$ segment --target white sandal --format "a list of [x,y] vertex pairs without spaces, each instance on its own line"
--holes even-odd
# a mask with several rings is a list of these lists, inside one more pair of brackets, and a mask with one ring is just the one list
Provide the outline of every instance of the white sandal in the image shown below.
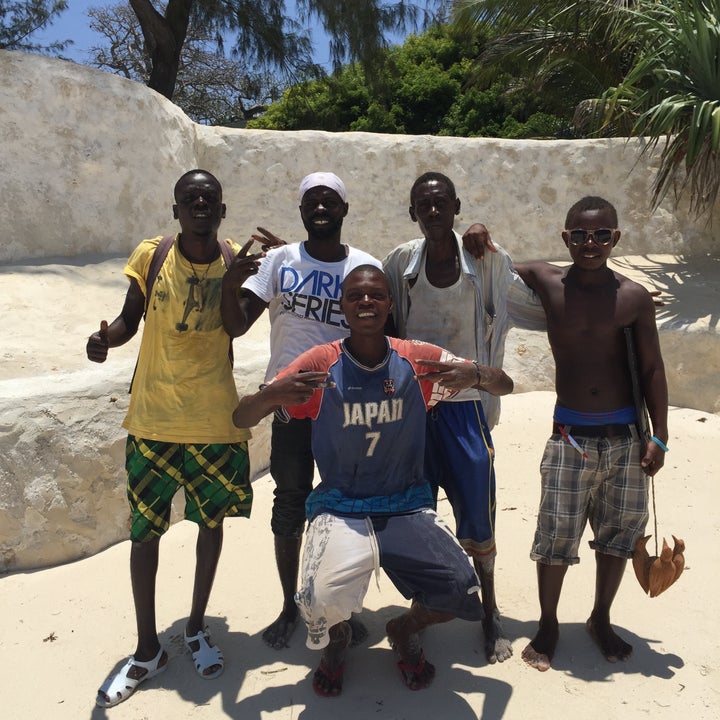
[[[100,707],[107,708],[115,706],[130,697],[141,683],[167,670],[167,661],[160,666],[164,651],[161,646],[156,657],[149,661],[138,661],[132,655],[123,667],[113,676],[107,679],[103,685],[99,688],[96,703]],[[133,666],[145,669],[146,673],[139,678],[133,678],[128,675]]]
[[[203,679],[213,679],[221,675],[224,670],[224,657],[222,651],[216,646],[211,646],[208,642],[210,635],[205,631],[201,630],[194,636],[190,637],[185,633],[184,639],[186,647],[190,650],[194,663],[196,671]],[[196,641],[200,647],[194,652],[189,644]],[[210,673],[205,672],[208,668],[219,665],[218,669]]]

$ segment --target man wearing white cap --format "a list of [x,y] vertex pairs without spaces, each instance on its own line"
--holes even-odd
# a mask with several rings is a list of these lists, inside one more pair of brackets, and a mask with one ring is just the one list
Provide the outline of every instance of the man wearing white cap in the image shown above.
[[[349,335],[349,328],[340,307],[341,284],[344,278],[355,267],[366,264],[380,266],[380,262],[369,254],[341,243],[342,223],[349,209],[344,182],[332,172],[315,172],[304,177],[299,186],[298,197],[301,218],[307,233],[307,240],[272,249],[262,261],[257,274],[247,279],[238,270],[237,283],[233,284],[233,266],[226,275],[226,283],[235,288],[236,302],[223,300],[223,320],[226,331],[232,338],[244,334],[265,309],[269,307],[271,327],[270,358],[265,377],[268,381],[303,352],[316,345],[331,342]],[[299,618],[295,599],[301,544],[306,521],[305,500],[312,489],[314,466],[311,444],[311,425],[309,419],[284,421],[275,416],[272,426],[271,453],[271,474],[276,484],[271,524],[274,536],[276,561],[283,592],[283,607],[280,615],[263,633],[264,642],[277,649],[286,647]],[[279,241],[269,232],[269,238],[253,236],[255,240],[274,245]]]

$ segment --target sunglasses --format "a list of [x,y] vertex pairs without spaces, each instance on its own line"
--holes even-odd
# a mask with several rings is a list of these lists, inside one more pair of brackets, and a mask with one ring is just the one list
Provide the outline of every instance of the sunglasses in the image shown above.
[[605,246],[611,243],[614,235],[615,229],[605,228],[601,228],[593,231],[588,231],[584,229],[576,229],[566,230],[569,236],[569,241],[572,246],[580,246],[588,242],[591,238],[597,246]]

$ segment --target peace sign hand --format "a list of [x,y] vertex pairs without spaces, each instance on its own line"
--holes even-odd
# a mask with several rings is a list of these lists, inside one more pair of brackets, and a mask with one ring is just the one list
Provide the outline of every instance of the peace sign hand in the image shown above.
[[253,254],[248,254],[248,250],[255,240],[250,239],[241,249],[228,268],[223,278],[223,287],[239,288],[249,277],[256,274],[260,266],[260,260],[266,256],[265,251]]
[[287,243],[278,236],[263,227],[258,226],[257,229],[260,234],[252,234],[251,236],[252,240],[260,243],[263,251],[265,251],[286,245]]

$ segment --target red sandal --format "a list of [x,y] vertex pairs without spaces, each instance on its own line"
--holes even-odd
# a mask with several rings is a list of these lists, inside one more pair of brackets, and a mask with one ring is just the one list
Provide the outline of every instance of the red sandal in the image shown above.
[[434,666],[426,662],[424,653],[421,649],[420,657],[416,665],[411,665],[401,659],[396,663],[401,673],[404,684],[411,690],[419,690],[428,687],[431,683],[434,677]]
[[[341,663],[335,673],[331,673],[327,668],[323,660],[321,659],[319,666],[314,675],[312,686],[316,694],[323,697],[337,697],[341,692],[343,683],[344,667],[344,663]],[[319,677],[325,679],[328,684],[327,688],[318,684]]]

